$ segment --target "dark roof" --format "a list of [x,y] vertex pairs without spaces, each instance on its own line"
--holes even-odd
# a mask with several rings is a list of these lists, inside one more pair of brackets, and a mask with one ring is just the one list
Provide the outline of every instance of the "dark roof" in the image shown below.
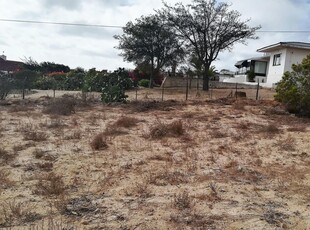
[[22,62],[7,60],[3,60],[5,59],[0,58],[0,71],[4,71],[13,72],[17,71],[23,68],[24,63]]
[[281,47],[292,48],[306,49],[310,50],[310,43],[302,42],[281,42],[274,44],[261,48],[256,51],[261,52],[270,52]]
[[270,58],[270,56],[266,55],[268,56],[254,57],[238,61],[235,65],[237,68],[245,67],[248,67],[248,62],[251,61],[263,61],[268,62]]

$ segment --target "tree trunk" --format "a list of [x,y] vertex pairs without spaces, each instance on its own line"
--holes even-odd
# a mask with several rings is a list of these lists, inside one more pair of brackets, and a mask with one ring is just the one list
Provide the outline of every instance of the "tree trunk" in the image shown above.
[[151,73],[149,85],[149,88],[153,88],[154,74],[154,60],[152,57],[151,64]]
[[203,81],[203,90],[205,91],[209,91],[209,81],[210,77],[209,74],[210,64],[206,63],[204,65]]
[[206,70],[203,76],[203,90],[205,91],[209,91],[209,78],[208,73]]

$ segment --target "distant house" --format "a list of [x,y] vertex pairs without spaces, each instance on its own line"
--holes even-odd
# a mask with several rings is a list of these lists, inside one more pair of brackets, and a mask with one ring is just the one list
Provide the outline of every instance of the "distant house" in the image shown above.
[[18,71],[22,69],[24,64],[23,62],[7,60],[6,56],[4,55],[0,55],[0,72],[9,73],[13,73]]
[[[228,82],[237,82],[244,83],[252,81],[255,82],[260,82],[263,86],[270,87],[274,87],[282,78],[283,74],[287,71],[291,71],[292,64],[296,64],[300,63],[306,56],[310,54],[310,43],[298,42],[280,42],[275,44],[264,47],[256,50],[265,54],[263,56],[250,58],[238,61],[235,65],[238,69],[234,76],[234,78],[225,80]],[[248,79],[252,77],[252,79]]]

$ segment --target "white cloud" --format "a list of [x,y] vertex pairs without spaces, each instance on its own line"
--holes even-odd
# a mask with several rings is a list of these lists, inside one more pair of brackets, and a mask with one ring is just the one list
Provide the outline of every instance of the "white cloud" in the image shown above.
[[[18,60],[24,57],[31,57],[39,62],[44,61],[51,61],[68,65],[73,68],[80,66],[86,68],[96,67],[100,69],[107,69],[111,70],[121,67],[133,67],[133,64],[124,62],[122,57],[118,56],[119,50],[115,49],[117,42],[112,35],[121,33],[120,29],[111,28],[73,27],[37,24],[27,24],[7,22],[0,22],[1,30],[0,51],[4,50],[9,59]],[[64,22],[82,23],[124,26],[127,22],[148,14],[154,13],[154,9],[159,9],[163,6],[161,1],[147,0],[91,0],[87,1],[77,0],[15,0],[13,1],[0,1],[0,18]],[[262,25],[262,30],[310,30],[310,0],[264,0],[260,1],[238,0],[230,0],[232,4],[231,8],[240,12],[243,19],[251,18],[251,26]],[[233,70],[235,62],[241,59],[261,55],[255,51],[261,47],[282,41],[299,41],[310,42],[310,34],[270,33],[258,33],[260,40],[250,40],[247,46],[237,44],[231,52],[220,53],[218,60],[213,64],[219,69],[225,68]],[[179,0],[166,0],[171,6]],[[184,5],[192,0],[183,0]]]

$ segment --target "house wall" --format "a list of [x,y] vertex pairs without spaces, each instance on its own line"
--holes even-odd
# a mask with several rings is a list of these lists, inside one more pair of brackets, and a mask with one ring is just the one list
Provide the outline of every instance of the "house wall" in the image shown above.
[[238,83],[244,83],[248,81],[247,76],[248,75],[234,75],[234,77],[232,78],[228,78],[223,80],[223,82]]
[[294,64],[300,64],[305,57],[310,54],[310,50],[306,50],[298,49],[289,48],[288,50],[287,48],[287,56],[286,56],[284,72],[288,71],[292,71],[291,67],[293,63]]
[[[273,87],[273,85],[281,80],[284,72],[286,56],[287,54],[287,49],[285,48],[286,49],[281,49],[274,51],[270,53],[270,57],[269,66],[267,74],[267,79],[266,86],[271,87]],[[273,65],[274,57],[275,54],[281,54],[281,60],[280,65],[276,65],[276,66]]]
[[[310,55],[310,50],[306,50],[293,48],[286,48],[284,49],[280,49],[270,53],[270,57],[269,66],[267,74],[267,81],[266,86],[268,87],[272,87],[282,79],[283,75],[286,71],[291,71],[292,69],[291,68],[292,64],[296,64],[301,63],[302,59],[306,57],[309,53]],[[273,66],[274,56],[274,55],[278,54],[281,53],[281,64],[277,66]]]

